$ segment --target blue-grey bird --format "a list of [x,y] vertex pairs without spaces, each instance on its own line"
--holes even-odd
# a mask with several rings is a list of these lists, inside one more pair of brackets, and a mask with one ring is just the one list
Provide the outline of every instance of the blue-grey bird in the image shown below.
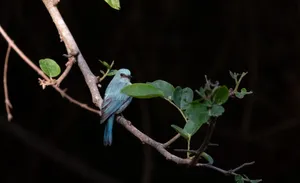
[[112,143],[112,133],[114,120],[115,118],[115,114],[120,114],[121,112],[125,110],[132,100],[132,97],[129,96],[123,93],[121,93],[121,89],[128,85],[131,85],[130,78],[131,80],[131,72],[127,69],[119,69],[111,81],[106,89],[101,109],[102,109],[102,114],[100,124],[101,124],[107,120],[107,123],[105,127],[104,133],[104,137],[103,142],[105,146],[113,144]]

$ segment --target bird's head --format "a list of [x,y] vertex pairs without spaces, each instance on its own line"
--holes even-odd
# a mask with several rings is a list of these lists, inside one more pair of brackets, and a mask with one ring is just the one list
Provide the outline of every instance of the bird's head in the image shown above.
[[126,69],[122,68],[124,69],[119,69],[116,74],[116,77],[118,77],[122,79],[126,79],[130,80],[132,76],[131,77],[131,73],[130,70]]

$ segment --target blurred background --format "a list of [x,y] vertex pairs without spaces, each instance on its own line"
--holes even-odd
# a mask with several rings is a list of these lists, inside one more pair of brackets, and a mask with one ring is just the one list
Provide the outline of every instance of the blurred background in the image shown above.
[[[300,102],[299,65],[300,53],[300,2],[295,0],[287,1],[280,0],[252,1],[199,1],[195,2],[167,0],[155,1],[121,0],[121,10],[117,11],[111,8],[102,0],[91,1],[61,0],[59,9],[91,69],[95,75],[100,75],[100,69],[104,69],[98,60],[115,61],[115,68],[125,67],[131,70],[133,77],[132,82],[143,82],[163,79],[177,86],[186,86],[197,89],[205,83],[204,75],[213,80],[232,87],[234,83],[229,74],[229,70],[240,73],[244,71],[249,72],[240,86],[251,89],[254,93],[241,100],[231,99],[225,106],[225,113],[218,120],[212,140],[219,147],[211,147],[206,151],[215,159],[215,165],[224,169],[234,168],[245,162],[256,161],[254,165],[244,168],[240,172],[254,179],[262,178],[264,182],[298,182],[300,158],[299,142],[300,118],[299,108]],[[119,124],[114,125],[113,146],[103,147],[103,135],[104,125],[99,124],[99,116],[70,103],[50,87],[42,90],[38,83],[38,75],[20,59],[16,53],[12,51],[8,67],[8,83],[10,99],[13,106],[13,122],[7,123],[3,90],[1,94],[0,142],[1,146],[0,164],[1,168],[0,181],[5,183],[20,182],[95,182],[120,183],[139,182],[143,183],[166,182],[213,182],[234,183],[234,177],[221,174],[213,170],[202,168],[188,168],[168,161],[151,147],[143,144]],[[0,5],[0,24],[25,54],[37,64],[40,58],[51,58],[57,61],[64,70],[67,59],[62,56],[66,51],[63,43],[61,43],[56,29],[42,1],[10,0],[1,0]],[[184,122],[174,107],[161,99],[145,100],[134,99],[132,103],[123,114],[139,129],[158,141],[165,142],[176,134],[170,125],[184,126]],[[76,65],[60,86],[68,89],[68,94],[80,101],[93,106],[88,88],[79,69]],[[0,58],[4,64],[7,42],[0,36]],[[202,142],[204,130],[193,137],[192,147],[197,148]],[[171,148],[186,148],[186,142],[180,138]],[[102,94],[111,78],[107,78],[103,83]],[[182,156],[186,154],[175,153]]]

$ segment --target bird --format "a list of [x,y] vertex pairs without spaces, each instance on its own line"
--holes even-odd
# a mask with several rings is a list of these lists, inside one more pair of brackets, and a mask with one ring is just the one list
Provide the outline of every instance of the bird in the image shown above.
[[107,87],[105,91],[103,102],[101,106],[101,110],[102,114],[100,122],[101,125],[103,123],[107,120],[104,131],[104,135],[103,142],[104,146],[111,146],[113,138],[112,132],[115,115],[123,112],[131,102],[133,98],[121,92],[121,88],[122,89],[126,86],[131,85],[131,74],[130,70],[123,68],[118,70],[115,74],[115,75]]

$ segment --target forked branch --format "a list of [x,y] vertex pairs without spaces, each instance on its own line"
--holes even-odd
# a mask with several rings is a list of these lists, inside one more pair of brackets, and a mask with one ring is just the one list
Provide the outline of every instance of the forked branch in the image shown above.
[[[43,1],[53,20],[56,26],[59,33],[60,37],[64,42],[67,50],[70,57],[69,61],[73,60],[72,62],[76,60],[81,71],[89,88],[90,92],[92,96],[92,99],[96,106],[101,106],[102,100],[97,85],[97,78],[91,71],[81,53],[74,39],[57,8],[58,0],[43,0]],[[154,148],[168,160],[172,161],[178,164],[187,165],[191,165],[191,163],[198,167],[204,167],[212,169],[227,175],[238,175],[234,172],[245,166],[253,164],[255,162],[246,163],[239,167],[232,170],[224,170],[209,164],[198,163],[197,161],[187,158],[182,158],[173,154],[166,150],[167,146],[180,137],[181,136],[177,135],[171,140],[164,144],[156,141],[151,138],[142,132],[132,125],[130,121],[126,120],[124,117],[118,116],[116,119],[119,124],[120,124],[136,137],[143,143],[150,145]],[[51,80],[19,49],[0,26],[0,32],[9,44],[9,47],[12,47],[23,60],[44,79],[47,81]],[[64,90],[60,89],[57,85],[50,85],[63,96],[73,103],[74,103],[85,109],[95,113],[100,114],[100,111],[94,109],[87,106],[87,105],[77,101],[66,94]],[[62,79],[60,79],[58,83],[60,83],[66,76],[69,72],[71,68],[67,66],[66,70],[63,74]],[[204,150],[200,147],[197,152],[198,153]],[[244,181],[250,182],[250,180],[245,179]],[[205,147],[208,145],[204,143]],[[210,137],[207,141],[208,144]],[[260,182],[261,180],[256,181]]]
[[[99,92],[97,84],[98,83],[97,78],[91,71],[89,67],[79,49],[76,42],[63,19],[57,7],[57,5],[59,1],[57,0],[43,0],[43,2],[49,13],[58,31],[60,38],[64,43],[68,53],[68,56],[73,59],[77,61],[79,67],[85,79],[85,81],[89,89],[92,96],[92,100],[95,105],[99,107],[102,105],[102,99]],[[68,72],[69,72],[70,68],[73,64],[69,64],[67,67],[66,71],[67,73],[63,73],[63,75],[67,75]]]

